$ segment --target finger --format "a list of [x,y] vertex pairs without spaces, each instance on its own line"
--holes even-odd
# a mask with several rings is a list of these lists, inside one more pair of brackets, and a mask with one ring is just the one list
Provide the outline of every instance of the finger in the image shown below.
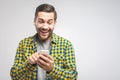
[[40,64],[38,64],[38,66],[44,69],[45,69],[45,66]]
[[54,60],[50,60],[49,58],[42,55],[40,55],[40,59],[39,57],[38,62],[42,64],[42,65],[49,66],[50,64],[54,64]]
[[33,54],[29,57],[29,61],[31,64],[35,64],[37,61],[39,57],[38,54]]
[[38,59],[40,54],[39,52],[36,52],[35,55]]
[[43,60],[42,59],[38,59],[38,64],[44,67],[47,66],[49,66],[49,64]]
[[47,63],[40,59],[37,61],[39,61],[38,66],[42,68],[47,71],[51,71],[52,70],[54,66],[54,62],[52,63]]
[[38,59],[37,55],[33,55],[32,57],[34,61],[37,61]]
[[54,60],[53,59],[49,54],[45,53],[43,54],[42,55],[50,59],[50,60]]
[[41,55],[40,54],[39,59],[44,61],[45,62],[49,62],[49,58],[43,55]]
[[30,64],[34,64],[35,61],[33,61],[35,60],[31,57],[30,56],[28,60]]

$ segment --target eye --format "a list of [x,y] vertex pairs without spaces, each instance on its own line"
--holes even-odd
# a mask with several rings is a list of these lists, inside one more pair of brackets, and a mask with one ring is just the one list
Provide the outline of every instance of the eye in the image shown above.
[[53,22],[53,20],[50,20],[47,22],[50,26]]
[[42,19],[38,20],[39,25],[40,24],[44,23],[44,20],[40,20]]

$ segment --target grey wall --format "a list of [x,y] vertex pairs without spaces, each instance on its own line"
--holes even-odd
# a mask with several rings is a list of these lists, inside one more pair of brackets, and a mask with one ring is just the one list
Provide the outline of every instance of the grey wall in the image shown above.
[[55,30],[55,33],[68,39],[73,43],[75,49],[76,55],[77,65],[77,69],[79,73],[78,78],[78,80],[120,80],[120,27],[120,0],[58,0],[7,0],[0,0],[0,73],[0,80],[11,80],[9,75],[10,69],[13,63],[16,49],[20,40],[24,38],[34,34],[36,32],[33,23],[35,9],[39,4],[44,3],[50,3],[54,5],[55,6],[58,13],[58,19]]

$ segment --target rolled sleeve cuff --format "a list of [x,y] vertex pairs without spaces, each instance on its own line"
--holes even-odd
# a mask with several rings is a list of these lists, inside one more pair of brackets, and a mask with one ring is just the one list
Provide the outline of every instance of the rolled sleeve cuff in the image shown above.
[[26,70],[30,71],[34,71],[36,67],[35,68],[36,64],[33,65],[28,62],[28,60],[26,60],[25,65]]
[[54,63],[54,67],[51,72],[47,73],[47,77],[51,77],[54,78],[59,77],[58,74],[60,72],[60,68],[55,64]]

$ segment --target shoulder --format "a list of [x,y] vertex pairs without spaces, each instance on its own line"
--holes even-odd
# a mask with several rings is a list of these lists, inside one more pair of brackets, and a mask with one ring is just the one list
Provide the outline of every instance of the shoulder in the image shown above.
[[20,43],[25,44],[29,44],[34,41],[34,36],[35,35],[31,36],[25,38],[20,41]]

